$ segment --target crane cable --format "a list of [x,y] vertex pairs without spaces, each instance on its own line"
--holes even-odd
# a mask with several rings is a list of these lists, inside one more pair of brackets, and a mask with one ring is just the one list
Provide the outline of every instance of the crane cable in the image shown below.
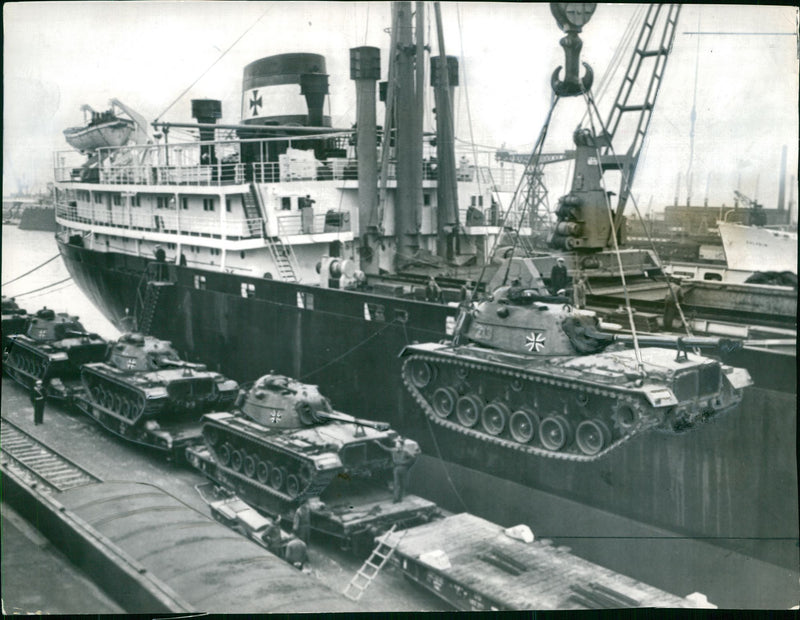
[[[622,283],[626,310],[633,340],[635,355],[641,376],[645,376],[644,364],[639,345],[628,291],[617,238],[617,233],[614,223],[614,218],[602,171],[602,162],[600,148],[595,140],[596,159],[599,172],[599,178],[605,202],[606,210],[609,220],[614,250],[618,265],[620,277]],[[597,108],[593,104],[592,92],[583,92],[587,107],[588,119],[593,136],[605,135],[605,129],[598,113],[598,119],[604,134],[597,134],[592,116],[592,109],[597,115]]]
[[[551,95],[551,102],[546,119],[541,129],[536,143],[526,166],[526,170],[533,168],[533,163],[537,161],[542,152],[544,144],[552,117],[554,110],[560,98],[553,92]],[[505,229],[513,207],[517,206],[517,198],[525,178],[525,173],[521,176],[511,200],[503,215],[500,228]],[[523,205],[523,208],[519,215],[519,219],[512,246],[512,255],[516,249],[519,238],[519,229],[523,225],[527,205]],[[490,254],[491,259],[494,259],[500,243],[501,235],[497,235]],[[484,264],[479,277],[475,285],[476,288],[482,280],[490,260],[489,262]],[[506,267],[506,271],[503,278],[503,284],[507,280],[512,260],[508,260]]]
[[[668,290],[679,312],[682,324],[686,331],[687,335],[691,336],[692,334],[690,326],[683,312],[683,310],[672,287],[668,286]],[[664,274],[663,266],[650,233],[645,225],[644,230],[652,249],[657,268]],[[626,176],[622,163],[611,145],[609,145],[609,151],[616,161],[623,176],[623,183],[629,187],[629,181]],[[588,100],[593,109],[604,132],[606,131],[593,98],[589,95]],[[642,218],[635,196],[631,192],[629,196],[636,212],[638,217]],[[626,290],[626,304],[627,302],[627,288]],[[616,242],[616,235],[614,235],[615,240]]]

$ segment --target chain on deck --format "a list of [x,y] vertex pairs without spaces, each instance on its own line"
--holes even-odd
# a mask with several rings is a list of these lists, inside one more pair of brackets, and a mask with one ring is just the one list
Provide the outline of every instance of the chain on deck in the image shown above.
[[0,443],[4,464],[10,462],[38,481],[55,491],[61,492],[73,488],[102,481],[101,479],[44,444],[5,418],[2,418],[2,426],[0,426]]
[[[484,363],[471,362],[463,359],[450,359],[438,356],[415,353],[405,360],[402,375],[404,383],[430,420],[441,426],[486,442],[542,457],[580,462],[591,462],[603,457],[623,444],[639,433],[656,424],[643,417],[624,435],[596,454],[592,455],[552,451],[485,433],[438,416],[418,389],[408,378],[407,366],[416,361],[422,361],[438,365],[447,364],[480,371],[492,371],[508,377],[508,382],[516,379],[554,386],[568,391],[576,386],[571,382],[549,378],[540,377],[532,374],[506,368],[494,369]],[[636,401],[615,391],[608,390],[598,386],[587,387],[586,390],[591,393],[617,400],[624,400],[632,404]]]

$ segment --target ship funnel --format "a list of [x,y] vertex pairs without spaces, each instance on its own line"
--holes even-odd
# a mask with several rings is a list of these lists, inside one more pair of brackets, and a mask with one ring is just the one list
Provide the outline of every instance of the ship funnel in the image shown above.
[[293,125],[331,127],[330,117],[323,115],[325,98],[328,93],[328,77],[324,55],[308,53],[287,53],[268,57],[255,61],[244,68],[242,98],[242,120],[244,124]]
[[[221,100],[205,99],[191,99],[192,116],[199,124],[215,124],[217,120],[222,117]],[[213,144],[201,144],[201,163],[208,164],[216,163],[215,149]],[[215,136],[215,130],[212,128],[200,128],[200,142],[213,142]]]

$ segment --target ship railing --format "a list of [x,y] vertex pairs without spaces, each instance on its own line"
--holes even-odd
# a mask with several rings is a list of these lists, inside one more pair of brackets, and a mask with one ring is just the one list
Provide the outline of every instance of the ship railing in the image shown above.
[[341,213],[332,211],[327,213],[313,213],[306,214],[302,213],[282,214],[277,214],[278,235],[282,237],[297,235],[337,232],[347,232],[351,230],[350,226],[349,213]]
[[168,209],[149,211],[145,209],[120,207],[110,210],[103,208],[92,209],[92,205],[74,204],[70,201],[58,201],[55,205],[57,217],[61,220],[123,230],[163,233],[189,237],[198,237],[223,238],[238,240],[244,239],[263,238],[262,218],[227,218],[223,226],[218,216],[179,214],[177,210]]

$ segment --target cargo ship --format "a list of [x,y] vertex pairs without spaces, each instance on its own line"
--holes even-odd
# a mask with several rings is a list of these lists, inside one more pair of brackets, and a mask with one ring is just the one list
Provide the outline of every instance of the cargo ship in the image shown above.
[[[381,129],[376,120],[380,49],[364,47],[350,49],[350,68],[358,103],[356,129],[336,129],[324,112],[329,92],[324,56],[297,52],[261,58],[243,68],[241,123],[223,125],[219,100],[193,99],[191,123],[154,123],[155,132],[136,132],[124,147],[97,147],[87,159],[68,151],[55,157],[57,238],[61,255],[74,281],[115,326],[138,329],[171,342],[182,355],[245,383],[271,371],[315,384],[350,414],[380,419],[414,440],[436,461],[421,486],[442,487],[440,461],[472,510],[501,523],[518,523],[520,511],[533,512],[568,536],[583,532],[580,511],[565,515],[534,502],[542,493],[724,546],[782,566],[796,566],[795,388],[777,389],[766,380],[746,390],[741,410],[686,436],[646,434],[593,465],[536,457],[431,425],[403,383],[401,351],[408,345],[452,338],[462,299],[482,289],[499,268],[492,247],[504,243],[508,230],[526,235],[523,209],[500,216],[498,192],[512,183],[497,170],[454,152],[449,104],[458,83],[457,58],[433,56],[430,67],[437,105],[437,135],[424,135],[414,105],[425,82],[424,41],[413,39],[411,2],[393,3],[392,50]],[[655,266],[645,254],[621,251],[613,264],[642,277]],[[768,354],[752,364],[788,368],[796,359]],[[556,260],[547,255],[536,264],[546,273]],[[666,25],[674,32],[677,14],[671,6]],[[194,131],[193,141],[177,142],[174,135]],[[583,257],[581,268],[608,271]],[[593,232],[606,243],[611,230]]]

